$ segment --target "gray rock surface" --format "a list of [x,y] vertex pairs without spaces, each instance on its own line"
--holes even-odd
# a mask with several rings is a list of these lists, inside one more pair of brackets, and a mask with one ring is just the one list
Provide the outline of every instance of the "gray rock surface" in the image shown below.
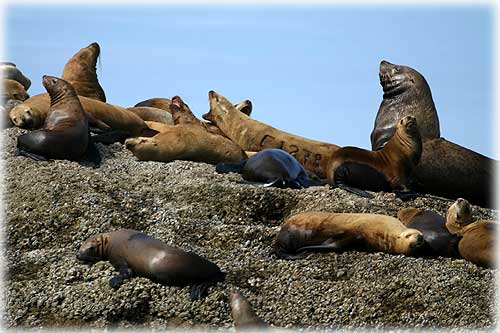
[[[4,326],[12,328],[43,327],[164,329],[168,328],[233,329],[227,299],[229,288],[237,288],[249,299],[258,315],[273,326],[300,329],[363,329],[384,328],[432,329],[445,328],[492,330],[497,322],[494,309],[494,280],[496,271],[479,267],[465,260],[443,258],[429,259],[352,251],[341,253],[317,254],[295,261],[279,260],[269,253],[275,236],[286,217],[295,213],[311,210],[338,212],[380,213],[394,216],[403,207],[429,208],[444,213],[452,201],[426,195],[409,202],[402,202],[389,193],[377,193],[373,200],[357,197],[339,189],[332,190],[325,186],[296,190],[257,187],[239,183],[240,174],[218,175],[212,165],[182,161],[168,163],[140,162],[120,144],[99,147],[104,162],[99,169],[67,161],[36,162],[27,158],[14,156],[16,138],[23,130],[12,128],[2,131],[3,142],[6,254]],[[90,266],[80,265],[74,256],[81,242],[93,235],[120,228],[130,228],[143,231],[167,243],[199,254],[216,263],[228,274],[226,282],[210,288],[208,298],[190,303],[188,288],[166,287],[142,278],[132,278],[115,292],[109,287],[108,280],[114,275],[113,268],[106,261]],[[496,218],[496,211],[474,207],[477,218]]]

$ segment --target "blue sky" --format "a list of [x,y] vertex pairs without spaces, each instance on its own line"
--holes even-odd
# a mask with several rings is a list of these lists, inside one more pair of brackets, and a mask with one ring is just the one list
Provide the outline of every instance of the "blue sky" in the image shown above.
[[254,106],[252,117],[280,129],[306,137],[346,146],[370,147],[370,134],[383,95],[377,74],[380,60],[411,66],[421,72],[430,84],[440,120],[442,137],[491,157],[496,157],[493,142],[493,8],[485,6],[350,6],[178,6],[172,5],[138,6],[61,6],[16,5],[8,7],[5,15],[6,61],[13,61],[32,81],[31,96],[45,91],[40,81],[43,74],[60,76],[65,62],[82,47],[96,41],[100,44],[102,52],[97,74],[110,103],[127,107],[148,98],[181,95],[198,117],[208,110],[207,91],[215,90],[234,102],[250,98]]

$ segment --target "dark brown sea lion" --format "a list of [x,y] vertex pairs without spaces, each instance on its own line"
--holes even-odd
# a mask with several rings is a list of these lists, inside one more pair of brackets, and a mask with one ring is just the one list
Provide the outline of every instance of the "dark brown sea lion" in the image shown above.
[[223,96],[213,91],[209,91],[210,112],[204,115],[203,118],[212,122],[229,138],[241,147],[246,151],[259,151],[268,148],[276,148],[285,150],[297,159],[305,168],[321,177],[326,177],[326,167],[329,158],[333,152],[340,148],[336,145],[308,139],[295,135],[284,132],[255,120],[236,110],[234,106]]
[[264,186],[270,186],[282,188],[288,188],[299,189],[317,185],[315,182],[310,179],[302,166],[294,157],[285,151],[280,149],[265,149],[255,154],[247,160],[233,163],[223,163],[217,164],[216,169],[217,173],[226,173],[233,172],[242,174],[243,179],[249,182],[264,183]]
[[[90,126],[99,128],[105,130],[111,129],[125,133],[129,133],[129,136],[150,136],[158,133],[157,132],[151,133],[151,131],[141,118],[132,112],[120,107],[82,96],[78,96],[83,108],[89,118],[89,122]],[[30,98],[13,108],[10,113],[11,120],[17,127],[38,129],[44,121],[50,107],[50,97],[46,94],[40,94]]]
[[134,276],[140,276],[168,286],[182,286],[191,285],[191,300],[201,299],[206,296],[208,287],[215,285],[219,282],[224,282],[226,274],[215,264],[194,253],[185,251],[181,249],[169,246],[162,242],[141,232],[128,229],[121,229],[116,231],[101,234],[91,237],[82,244],[77,254],[77,260],[87,264],[93,264],[101,260],[109,261],[120,274],[110,279],[109,283],[112,288],[119,288],[123,281]]
[[235,330],[241,331],[248,330],[255,331],[259,331],[264,330],[268,328],[268,324],[263,321],[262,319],[257,316],[248,300],[238,291],[232,290],[229,296],[229,300],[231,311],[231,316],[233,320],[234,324]]
[[101,101],[106,103],[106,99],[104,91],[98,81],[96,70],[97,61],[100,54],[100,47],[98,43],[95,42],[78,51],[66,64],[63,70],[62,78],[72,84],[78,96],[83,96]]
[[410,175],[420,159],[422,148],[422,144],[416,119],[412,116],[406,116],[398,122],[397,130],[384,147],[377,151],[370,151],[354,147],[343,147],[333,153],[330,158],[327,169],[328,183],[333,186],[343,188],[353,193],[370,198],[374,196],[362,190],[379,191],[393,191],[403,199],[409,190],[407,185]]
[[21,135],[17,139],[18,154],[32,158],[36,160],[57,159],[65,159],[78,161],[83,158],[88,148],[93,146],[89,142],[89,133],[87,117],[83,109],[71,84],[59,78],[48,76],[43,76],[43,84],[50,96],[51,102],[50,110],[48,114],[42,129]]
[[397,215],[399,220],[406,226],[413,229],[419,230],[423,235],[425,244],[418,255],[429,256],[458,257],[458,243],[461,237],[449,232],[445,225],[445,218],[434,211],[428,210],[424,210],[413,208],[406,208],[399,211]]
[[31,85],[31,81],[25,76],[22,73],[16,66],[15,64],[8,62],[4,62],[0,64],[1,77],[4,79],[10,79],[18,82],[23,86],[25,91],[27,91]]
[[145,121],[150,121],[172,125],[174,124],[173,119],[171,113],[164,110],[152,107],[147,107],[142,106],[136,107],[127,108],[127,110],[132,112],[139,116],[139,117]]
[[279,258],[290,259],[299,258],[312,251],[340,251],[362,247],[372,251],[379,251],[394,254],[415,255],[423,245],[423,236],[420,231],[406,227],[397,219],[389,216],[376,214],[332,213],[313,211],[296,214],[290,217],[282,226],[276,238],[274,245],[274,252]]
[[395,131],[399,120],[404,117],[409,115],[415,117],[419,125],[420,133],[423,141],[440,137],[439,121],[436,109],[432,98],[431,91],[424,77],[418,72],[410,67],[392,64],[384,60],[380,64],[379,76],[381,85],[384,91],[383,100],[379,108],[376,118],[374,128],[371,134],[372,149],[377,150],[383,147],[393,135]]
[[248,158],[243,150],[237,145],[227,138],[220,135],[213,134],[207,131],[204,127],[197,124],[186,124],[170,125],[162,124],[164,129],[162,133],[158,134],[153,137],[142,137],[130,138],[125,141],[126,148],[132,151],[135,156],[140,160],[147,161],[152,161],[169,162],[175,160],[185,160],[215,164],[223,162],[234,162]]

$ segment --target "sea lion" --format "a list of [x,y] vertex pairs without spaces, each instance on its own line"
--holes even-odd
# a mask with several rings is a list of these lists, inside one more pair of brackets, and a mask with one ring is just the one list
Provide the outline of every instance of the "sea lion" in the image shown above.
[[210,112],[204,115],[203,118],[212,122],[229,138],[234,142],[247,151],[259,151],[268,148],[276,148],[285,150],[297,159],[305,168],[321,177],[326,177],[326,167],[329,157],[340,147],[336,145],[308,139],[295,135],[284,132],[253,119],[242,113],[237,111],[232,104],[223,96],[213,91],[209,91]]
[[384,94],[375,122],[374,128],[371,135],[372,149],[377,150],[383,147],[393,134],[396,122],[403,116],[412,115],[417,118],[423,143],[422,156],[411,177],[412,186],[416,192],[427,193],[455,200],[460,196],[475,204],[485,207],[494,208],[495,203],[493,198],[494,184],[494,171],[498,163],[494,160],[440,137],[439,121],[433,100],[430,88],[423,76],[409,67],[394,65],[382,60],[379,75]]
[[411,187],[416,191],[420,193],[427,193],[455,200],[459,197],[465,198],[474,204],[484,207],[495,208],[494,191],[495,177],[494,179],[495,168],[499,166],[497,161],[449,141],[442,138],[437,139],[428,140],[423,143],[423,149],[420,161],[414,170],[411,176]]
[[126,148],[132,151],[139,160],[169,162],[175,160],[185,160],[215,164],[222,162],[235,162],[247,158],[243,150],[237,145],[230,140],[222,136],[210,133],[203,127],[198,124],[189,124],[169,125],[163,124],[163,127],[170,126],[170,129],[165,131],[150,138],[146,137],[142,137],[130,138],[125,141]]
[[330,158],[327,168],[328,183],[333,186],[342,188],[364,197],[372,198],[373,196],[362,189],[373,191],[394,191],[399,198],[406,198],[410,190],[407,186],[409,176],[419,161],[422,150],[422,143],[416,118],[412,116],[405,116],[398,123],[397,130],[384,147],[377,151],[370,151],[354,147],[343,147],[333,153]]
[[231,311],[231,316],[233,320],[235,329],[239,331],[245,330],[258,331],[267,329],[270,326],[257,316],[252,307],[249,301],[238,291],[232,290],[229,296],[229,300]]
[[313,211],[296,214],[290,217],[282,226],[276,238],[274,245],[274,252],[278,258],[289,259],[300,258],[312,251],[337,251],[355,248],[361,246],[373,251],[379,251],[393,254],[416,255],[424,243],[422,233],[417,230],[408,228],[395,218],[388,216],[376,214],[332,213]]
[[170,108],[171,100],[170,100],[166,98],[152,98],[139,102],[133,106],[136,107],[152,107],[164,110],[165,111],[170,112]]
[[421,136],[423,141],[440,137],[440,131],[438,115],[433,101],[430,88],[424,77],[418,71],[406,66],[396,65],[383,60],[380,64],[379,74],[380,82],[384,92],[383,99],[379,108],[375,121],[374,128],[371,134],[372,149],[375,150],[381,149],[393,135],[396,130],[397,124],[400,119],[408,115],[413,116],[417,119]]
[[94,42],[86,47],[81,49],[66,63],[62,74],[62,78],[72,84],[78,96],[83,96],[101,101],[106,103],[106,99],[104,91],[98,81],[96,70],[97,61],[100,54],[100,47],[98,43]]
[[216,171],[219,173],[226,173],[230,172],[241,173],[244,180],[251,182],[263,183],[267,186],[272,186],[282,188],[288,188],[299,189],[317,185],[315,182],[310,179],[302,166],[294,157],[285,151],[280,149],[265,149],[255,154],[247,160],[233,163],[221,163],[216,165]]
[[449,208],[446,213],[445,220],[445,225],[448,231],[453,234],[459,234],[462,228],[471,223],[474,222],[471,205],[467,200],[462,198],[458,198]]
[[[77,161],[83,158],[89,147],[94,149],[93,153],[98,154],[93,145],[89,143],[89,134],[87,117],[80,103],[74,90],[70,84],[64,80],[55,77],[44,75],[42,81],[44,86],[50,95],[51,103],[50,109],[42,129],[21,135],[17,139],[18,154],[32,158],[36,160],[57,159],[65,159]],[[101,160],[98,156],[97,163]]]
[[191,285],[191,301],[205,297],[209,287],[225,280],[225,273],[215,264],[194,253],[170,246],[144,233],[128,229],[120,229],[120,230],[99,234],[88,239],[81,246],[76,256],[80,262],[91,265],[99,261],[109,261],[120,274],[110,279],[109,283],[112,288],[119,288],[123,281],[134,276],[140,276],[168,286],[182,286]]
[[1,76],[3,79],[10,79],[18,82],[23,86],[25,91],[27,91],[31,85],[31,81],[25,76],[22,73],[16,66],[14,63],[6,62],[4,62],[0,64]]
[[445,218],[434,211],[428,210],[422,210],[414,208],[404,208],[399,211],[397,215],[398,218],[406,227],[418,230],[423,234],[425,244],[419,254],[425,256],[459,257],[458,250],[458,243],[461,237],[449,232],[445,225]]
[[[141,118],[132,112],[118,106],[102,102],[97,100],[82,96],[77,96],[88,117],[90,126],[99,128],[105,131],[110,130],[120,131],[130,136],[151,136],[158,133],[151,131]],[[10,115],[12,121],[17,127],[36,129],[43,123],[50,107],[50,99],[48,94],[42,94],[33,96],[15,107],[11,110]]]
[[2,93],[1,100],[3,105],[10,99],[16,100],[23,101],[29,98],[29,95],[22,84],[14,80],[10,79],[2,79]]
[[175,124],[174,123],[171,113],[164,110],[152,107],[146,107],[142,106],[140,107],[135,107],[127,108],[127,110],[133,112],[138,116],[145,121],[149,121],[171,125]]

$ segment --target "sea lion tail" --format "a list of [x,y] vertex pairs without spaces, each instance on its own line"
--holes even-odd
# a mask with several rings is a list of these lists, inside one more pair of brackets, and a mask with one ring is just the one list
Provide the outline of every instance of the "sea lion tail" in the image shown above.
[[237,173],[241,173],[243,168],[247,161],[248,160],[243,160],[238,162],[218,163],[216,166],[216,172],[219,173],[231,173],[229,172]]

